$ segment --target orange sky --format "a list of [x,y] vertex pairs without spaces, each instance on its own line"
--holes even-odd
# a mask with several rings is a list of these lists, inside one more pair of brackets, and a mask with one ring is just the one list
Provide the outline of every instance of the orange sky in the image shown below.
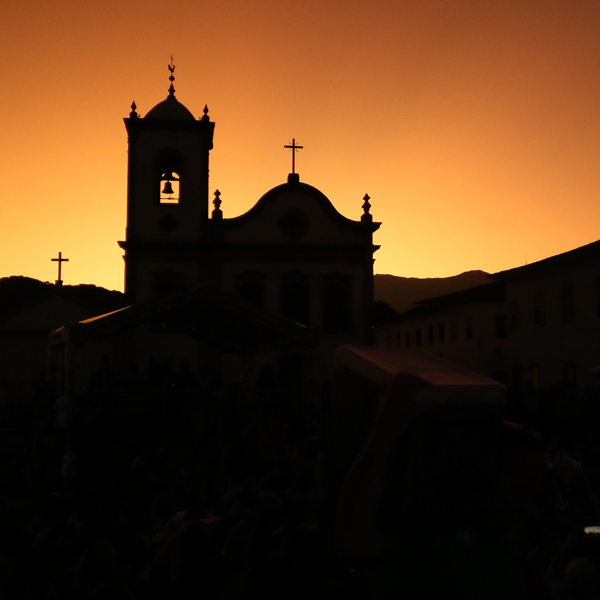
[[0,276],[23,275],[54,282],[58,250],[71,260],[62,270],[65,284],[93,283],[113,289],[123,288],[123,262],[117,240],[124,239],[126,196],[126,133],[122,120],[134,99],[141,115],[167,96],[169,56],[175,56],[176,96],[198,118],[206,102],[216,126],[209,189],[220,189],[225,218],[246,212],[269,188],[284,182],[291,165],[290,151],[283,148],[293,137],[304,146],[296,158],[301,180],[318,187],[345,217],[359,219],[363,194],[370,194],[374,219],[383,223],[374,240],[380,246],[374,272],[417,277],[451,276],[473,268],[494,272],[544,258],[600,239],[600,3],[596,0],[304,0],[127,2],[20,0],[0,7],[5,83],[0,93],[2,200]]

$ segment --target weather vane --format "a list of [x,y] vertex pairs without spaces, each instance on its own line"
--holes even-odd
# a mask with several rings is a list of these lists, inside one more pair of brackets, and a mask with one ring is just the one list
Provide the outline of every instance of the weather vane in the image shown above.
[[173,95],[175,91],[173,84],[174,78],[175,80],[174,73],[175,67],[173,63],[173,55],[171,55],[170,59],[172,60],[168,66],[170,73],[169,79],[171,83],[169,88],[169,92],[172,96]]
[[295,140],[295,138],[292,139],[292,144],[290,145],[285,145],[284,148],[287,148],[292,149],[292,174],[295,174],[295,157],[296,151],[303,148],[303,146],[296,145]]

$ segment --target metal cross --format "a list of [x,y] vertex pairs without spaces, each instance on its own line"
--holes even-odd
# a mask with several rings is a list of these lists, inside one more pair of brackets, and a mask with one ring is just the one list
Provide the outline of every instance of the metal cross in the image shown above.
[[62,258],[62,252],[58,252],[58,258],[52,258],[51,261],[56,262],[58,262],[58,277],[57,284],[60,285],[62,284],[61,276],[61,272],[62,262],[67,262],[70,260],[67,258]]
[[292,149],[292,173],[295,174],[295,155],[296,151],[303,148],[303,146],[296,145],[295,141],[294,137],[291,145],[285,145],[284,148]]

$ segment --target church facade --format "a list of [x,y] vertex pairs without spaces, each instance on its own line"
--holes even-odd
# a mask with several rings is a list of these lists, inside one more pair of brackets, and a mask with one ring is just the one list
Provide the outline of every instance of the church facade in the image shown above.
[[355,221],[341,215],[325,195],[315,188],[300,181],[298,173],[292,172],[285,182],[265,193],[247,213],[231,218],[224,217],[219,191],[209,200],[209,153],[212,148],[215,125],[209,118],[207,106],[198,120],[177,100],[172,83],[167,98],[141,117],[134,103],[129,117],[124,119],[128,135],[127,239],[118,243],[124,251],[125,271],[125,293],[132,302],[139,302],[199,283],[209,284],[266,310],[317,330],[320,345],[332,348],[343,343],[367,343],[371,341],[373,293],[373,254],[379,248],[373,244],[373,233],[381,226],[371,218],[369,198],[365,196],[360,219]]

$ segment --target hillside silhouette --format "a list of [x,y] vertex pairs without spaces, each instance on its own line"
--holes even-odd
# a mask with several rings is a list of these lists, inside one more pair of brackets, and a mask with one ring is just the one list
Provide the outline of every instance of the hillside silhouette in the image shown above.
[[404,312],[412,308],[415,301],[421,300],[437,296],[456,292],[490,282],[488,274],[480,270],[473,270],[454,276],[443,278],[410,278],[385,274],[374,275],[374,292],[375,300],[385,302],[398,312]]
[[58,293],[82,306],[88,307],[92,313],[98,314],[124,307],[127,303],[123,293],[107,289],[91,284],[67,285],[57,288],[54,284],[23,276],[0,277],[0,317],[26,306],[33,304],[52,294]]
[[[86,306],[98,314],[118,309],[128,305],[122,292],[106,289],[92,284],[64,285],[58,291],[54,284],[23,276],[0,277],[0,317],[21,307],[34,303],[50,294],[58,292],[81,305]],[[488,274],[479,270],[473,270],[455,276],[443,278],[411,278],[384,274],[374,275],[374,295],[377,303],[387,303],[394,311],[403,312],[412,308],[415,301],[421,300],[466,289],[490,282]],[[382,318],[381,321],[390,321]]]

